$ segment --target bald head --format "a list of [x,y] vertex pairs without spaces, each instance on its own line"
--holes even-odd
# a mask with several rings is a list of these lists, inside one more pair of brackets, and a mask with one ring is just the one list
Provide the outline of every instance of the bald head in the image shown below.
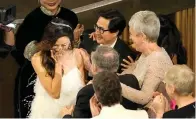
[[97,47],[96,51],[92,53],[91,58],[93,66],[94,64],[98,69],[100,71],[106,71],[117,72],[119,65],[119,56],[117,52],[112,48],[107,46],[101,46]]

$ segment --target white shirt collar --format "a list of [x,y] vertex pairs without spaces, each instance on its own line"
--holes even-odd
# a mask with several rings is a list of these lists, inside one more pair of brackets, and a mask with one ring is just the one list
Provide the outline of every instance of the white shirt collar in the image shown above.
[[[117,37],[116,39],[113,43],[113,44],[110,45],[111,48],[115,48],[114,47],[117,41]],[[101,47],[103,44],[100,44]]]
[[100,114],[103,115],[101,114],[106,114],[107,116],[107,113],[111,112],[111,114],[114,110],[121,109],[126,109],[120,104],[116,104],[110,107],[106,106],[104,106],[102,108]]

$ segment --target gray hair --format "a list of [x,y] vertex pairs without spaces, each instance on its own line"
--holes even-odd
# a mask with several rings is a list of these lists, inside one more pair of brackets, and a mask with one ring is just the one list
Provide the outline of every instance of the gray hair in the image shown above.
[[91,56],[92,64],[96,64],[94,65],[96,66],[100,69],[98,70],[106,71],[117,72],[119,65],[119,56],[117,52],[118,51],[114,51],[116,50],[112,48],[107,46],[101,46],[97,47],[97,48],[95,52],[92,52]]
[[129,22],[129,27],[133,29],[137,34],[144,33],[147,37],[149,41],[153,42],[157,42],[158,36],[159,38],[160,27],[160,23],[159,19],[155,13],[151,11],[147,11],[147,10],[145,11],[140,11],[134,14],[131,18]]
[[166,74],[165,77],[165,81],[167,84],[171,84],[174,85],[176,92],[177,93],[180,95],[185,96],[189,95],[189,94],[193,93],[195,84],[195,75],[191,69],[186,65],[174,65],[174,67],[173,65]]

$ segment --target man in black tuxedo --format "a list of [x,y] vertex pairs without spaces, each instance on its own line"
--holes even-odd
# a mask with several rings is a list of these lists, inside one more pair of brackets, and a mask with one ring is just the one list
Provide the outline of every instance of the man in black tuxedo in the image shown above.
[[[112,48],[107,46],[100,46],[98,47],[97,47],[96,51],[91,53],[92,67],[92,71],[93,75],[97,74],[99,72],[105,71],[116,72],[118,68],[119,64],[119,56],[117,52]],[[92,84],[88,84],[79,91],[77,97],[76,104],[73,113],[73,117],[76,118],[90,118],[92,117],[90,109],[89,102],[90,98],[94,95],[94,92]],[[139,90],[139,85],[138,81],[134,75],[130,74],[125,74],[127,75],[121,75],[119,76],[120,82],[126,84],[126,85],[136,89],[137,90]],[[130,109],[135,110],[137,109],[139,105],[135,103],[124,98],[123,98],[121,103],[126,109]],[[71,117],[69,113],[71,112],[66,109],[65,107],[62,111],[62,116],[65,115],[64,118],[69,118]]]
[[[124,29],[126,26],[126,21],[124,17],[119,11],[112,9],[109,10],[104,11],[100,11],[98,15],[98,19],[94,27],[95,32],[94,32],[91,30],[89,31],[93,32],[89,39],[89,34],[83,34],[83,39],[80,44],[80,48],[84,48],[89,54],[96,49],[96,47],[100,45],[104,45],[109,46],[113,48],[119,53],[119,59],[121,64],[123,59],[127,59],[127,56],[131,56],[131,57],[134,61],[136,58],[136,52],[135,52],[129,48],[129,46],[121,39],[119,37],[122,33]],[[122,68],[120,65],[117,72],[120,73]]]

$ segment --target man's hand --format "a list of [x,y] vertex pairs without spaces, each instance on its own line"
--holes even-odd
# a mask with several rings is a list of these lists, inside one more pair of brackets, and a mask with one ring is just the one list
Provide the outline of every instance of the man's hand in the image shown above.
[[87,71],[91,72],[91,67],[90,56],[86,50],[82,48],[79,49],[79,50],[82,57],[85,68]]
[[74,106],[73,105],[71,106],[67,106],[62,109],[60,113],[60,116],[63,117],[66,115],[72,115],[72,114],[74,110]]
[[101,108],[98,101],[97,100],[95,96],[93,96],[92,98],[91,96],[90,103],[90,108],[92,116],[93,117],[97,116],[97,114],[98,116],[101,110]]
[[89,38],[93,39],[93,41],[96,41],[96,36],[95,32],[91,32],[93,33],[89,34]]

